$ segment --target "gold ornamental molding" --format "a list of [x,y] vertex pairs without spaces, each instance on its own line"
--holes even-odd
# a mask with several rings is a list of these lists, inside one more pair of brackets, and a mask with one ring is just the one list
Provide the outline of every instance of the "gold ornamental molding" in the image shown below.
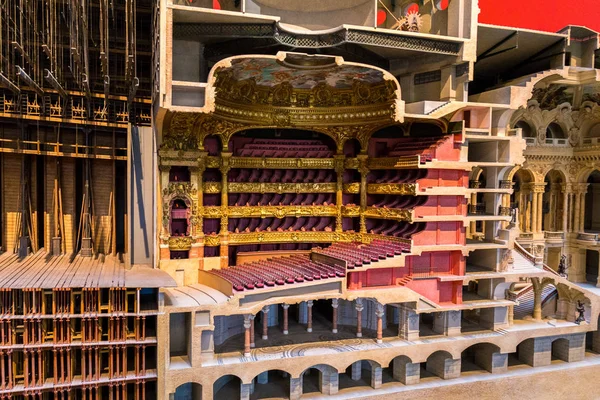
[[400,221],[404,221],[411,222],[413,217],[412,210],[404,209],[385,208],[375,207],[368,207],[364,213],[365,217],[377,218],[382,219],[387,219]]
[[204,182],[203,185],[203,193],[206,194],[217,194],[221,192],[222,184],[219,182]]
[[356,205],[342,205],[341,210],[342,216],[347,217],[359,217],[360,215],[360,206]]
[[230,162],[231,168],[249,168],[272,169],[333,169],[335,166],[335,160],[330,158],[317,159],[299,158],[259,158],[253,157],[232,157]]
[[348,184],[343,184],[343,192],[349,194],[356,194],[360,193],[360,183],[350,183]]
[[[282,243],[321,243],[344,242],[356,242],[369,243],[374,240],[378,239],[411,245],[411,240],[407,239],[369,233],[347,232],[324,232],[326,231],[313,232],[285,231],[283,232],[277,231],[273,232],[228,233],[228,243],[232,245],[257,244]],[[204,246],[220,246],[220,236],[216,235],[206,235],[204,238]]]
[[178,196],[195,197],[197,194],[197,190],[194,185],[189,182],[169,182],[168,186],[163,189],[163,195],[168,197],[172,196],[176,197]]
[[168,241],[169,250],[174,251],[187,251],[191,249],[192,245],[192,238],[190,237],[170,237]]
[[420,158],[419,154],[414,156],[393,157],[375,158],[369,158],[367,162],[368,168],[372,170],[381,169],[400,169],[415,168],[419,168],[420,162]]
[[381,184],[367,184],[367,192],[370,194],[383,194],[406,195],[416,195],[417,184],[406,184],[402,183],[398,184],[386,183]]
[[[336,205],[302,206],[289,205],[291,206],[229,206],[227,210],[227,217],[232,218],[254,217],[258,218],[273,217],[279,218],[290,217],[303,217],[316,216],[331,217],[337,215],[337,209]],[[205,206],[203,209],[203,216],[206,218],[218,218],[222,216],[222,209],[218,206]]]

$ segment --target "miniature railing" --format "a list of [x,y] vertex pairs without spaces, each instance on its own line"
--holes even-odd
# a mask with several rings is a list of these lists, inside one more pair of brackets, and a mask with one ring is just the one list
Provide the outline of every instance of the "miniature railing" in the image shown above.
[[598,234],[596,233],[591,233],[580,232],[577,236],[577,240],[592,241],[597,241],[598,239]]
[[514,250],[516,251],[525,258],[529,261],[535,266],[539,266],[543,265],[543,258],[537,257],[532,254],[525,249],[517,242],[515,242],[514,245]]
[[485,203],[481,203],[483,204],[470,204],[469,207],[469,212],[470,214],[481,215],[486,214],[486,207]]
[[548,240],[564,240],[564,232],[560,231],[554,231],[556,232],[548,231],[544,231],[544,238]]
[[52,153],[62,156],[66,156],[88,158],[100,158],[125,159],[127,155],[127,148],[104,146],[88,146],[80,144],[69,144],[53,142],[36,141],[15,139],[10,139],[0,138],[0,151],[6,149],[12,152],[33,154]]
[[534,138],[526,138],[528,137],[524,138],[526,142],[526,143],[528,146],[531,145],[535,145],[536,143],[536,139]]
[[545,139],[545,143],[546,145],[563,146],[568,146],[568,141],[567,139],[555,138],[547,138]]
[[600,138],[584,138],[582,141],[582,145],[596,145],[600,144]]
[[519,239],[524,240],[529,240],[533,239],[533,233],[529,232],[521,232],[519,236]]

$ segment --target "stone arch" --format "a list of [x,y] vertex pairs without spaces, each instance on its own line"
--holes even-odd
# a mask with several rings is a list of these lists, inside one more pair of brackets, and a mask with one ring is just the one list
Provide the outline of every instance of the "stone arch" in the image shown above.
[[168,196],[165,200],[165,204],[167,207],[166,213],[163,217],[163,223],[169,236],[175,236],[174,232],[172,232],[172,215],[173,209],[179,202],[183,203],[186,207],[186,231],[184,236],[190,236],[192,233],[192,220],[193,200],[189,196],[182,194],[175,194],[171,196]]
[[346,373],[344,375],[348,376],[351,379],[340,379],[340,389],[348,388],[357,386],[364,385],[365,382],[370,385],[374,389],[378,389],[382,384],[382,366],[378,362],[371,360],[360,360],[353,362],[345,368]]
[[[300,376],[302,389],[302,393],[308,393],[318,391],[323,394],[330,395],[338,392],[338,370],[330,365],[324,364],[318,364],[305,369]],[[312,371],[317,371],[316,382],[313,375]]]
[[455,358],[450,352],[443,350],[438,350],[429,356],[426,361],[426,371],[435,375],[443,379],[451,379],[460,377],[461,367],[461,358]]
[[534,138],[538,135],[536,135],[536,130],[533,126],[532,128],[532,124],[524,119],[520,119],[522,120],[518,120],[514,125],[513,123],[513,128],[519,128],[521,129],[522,137],[525,138]]
[[390,364],[392,371],[393,379],[401,382],[406,385],[415,384],[419,383],[420,379],[420,363],[414,363],[411,358],[405,355],[401,355],[396,357],[392,360]]
[[545,184],[543,196],[542,223],[542,231],[564,231],[566,227],[563,227],[564,219],[564,213],[566,212],[565,195],[567,179],[566,174],[559,165],[554,167],[545,173],[544,180]]
[[280,398],[287,398],[290,394],[291,375],[286,371],[279,369],[273,369],[264,371],[256,375],[251,381],[254,386],[254,390],[252,394],[252,399],[259,399],[275,397]]
[[552,121],[546,125],[546,139],[567,139],[568,134],[568,130],[560,123],[556,121]]
[[213,384],[213,399],[218,400],[226,398],[240,398],[242,387],[242,379],[235,375],[229,374],[219,377]]
[[502,354],[500,347],[495,344],[487,342],[483,342],[472,345],[463,350],[461,354],[461,373],[477,370],[484,370],[493,373],[504,372],[507,368],[507,363],[508,359],[507,354]]
[[175,391],[173,400],[202,400],[202,385],[198,383],[194,382],[189,382],[181,384],[177,387]]

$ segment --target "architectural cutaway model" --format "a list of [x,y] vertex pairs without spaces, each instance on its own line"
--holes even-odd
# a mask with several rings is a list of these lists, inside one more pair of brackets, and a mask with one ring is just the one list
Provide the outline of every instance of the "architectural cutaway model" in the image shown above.
[[530,386],[529,398],[598,398],[592,379],[600,369],[598,264],[600,224],[600,86],[598,33],[575,25],[553,34],[477,23],[478,5],[476,0],[366,1],[197,0],[46,2],[15,0],[0,6],[1,59],[0,146],[0,398],[59,400],[81,399],[150,400],[350,398],[467,398],[485,390],[489,398],[515,398]]

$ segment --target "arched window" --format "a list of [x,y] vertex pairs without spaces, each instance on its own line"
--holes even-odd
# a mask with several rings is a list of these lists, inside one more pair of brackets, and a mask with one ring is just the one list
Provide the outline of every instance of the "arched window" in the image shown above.
[[547,128],[546,131],[546,136],[547,138],[556,139],[564,139],[565,137],[565,133],[561,127],[556,123],[550,123]]
[[522,120],[520,121],[519,121],[515,124],[515,128],[521,128],[522,130],[522,136],[525,137],[535,137],[535,133],[534,131],[528,123]]

